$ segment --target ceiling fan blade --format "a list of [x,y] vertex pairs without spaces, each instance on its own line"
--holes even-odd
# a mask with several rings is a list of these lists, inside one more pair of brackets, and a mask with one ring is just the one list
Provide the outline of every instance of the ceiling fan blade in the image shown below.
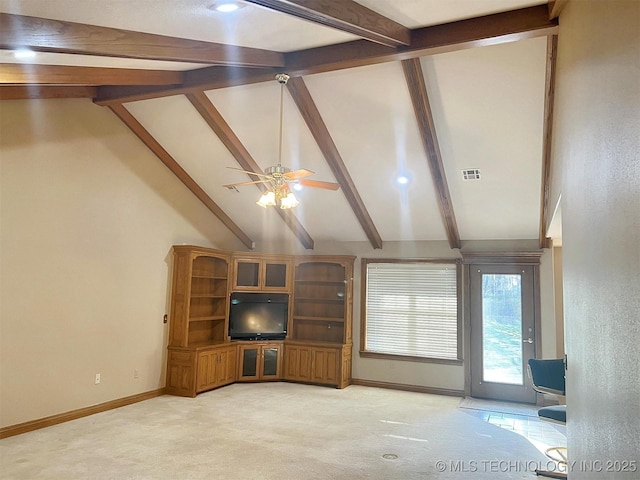
[[251,171],[250,171],[235,167],[226,167],[226,168],[235,170],[246,173],[252,175],[264,177],[270,177],[270,175],[267,175],[262,173],[258,173]]
[[270,182],[269,178],[264,180],[250,181],[231,184],[226,184],[222,186],[225,187],[229,189],[233,189],[238,186],[241,186],[255,184],[264,183],[268,183]]
[[295,171],[294,171],[283,174],[283,176],[290,180],[293,180],[313,175],[315,172],[305,169],[300,169]]
[[331,190],[339,190],[339,184],[331,182],[318,181],[314,180],[300,180],[297,182],[301,185],[309,187],[326,189]]

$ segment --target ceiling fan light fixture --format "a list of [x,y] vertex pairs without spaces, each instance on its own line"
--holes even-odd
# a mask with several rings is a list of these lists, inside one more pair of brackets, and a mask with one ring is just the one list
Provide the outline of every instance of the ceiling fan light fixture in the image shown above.
[[264,208],[268,207],[269,206],[275,206],[276,204],[276,196],[274,192],[272,191],[267,191],[262,195],[256,203],[258,205]]
[[293,193],[294,192],[289,192],[286,196],[280,199],[280,208],[283,209],[288,209],[296,207],[299,203],[299,202]]

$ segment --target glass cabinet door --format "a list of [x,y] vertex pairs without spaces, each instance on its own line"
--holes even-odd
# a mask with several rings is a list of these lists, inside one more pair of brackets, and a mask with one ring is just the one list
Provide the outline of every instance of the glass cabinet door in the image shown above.
[[265,288],[287,288],[287,281],[288,265],[285,263],[265,263]]
[[242,381],[267,380],[275,380],[281,378],[281,366],[282,344],[254,342],[255,346],[248,343],[240,346],[239,360],[240,360],[238,380]]
[[272,291],[285,292],[289,290],[290,284],[291,268],[291,264],[288,260],[255,258],[244,257],[246,258],[238,258],[234,260],[234,277],[233,281],[235,290],[255,291]]
[[236,263],[235,287],[252,288],[258,288],[260,285],[260,260],[253,261],[238,260]]
[[259,345],[253,348],[249,347],[242,347],[242,368],[240,377],[244,379],[254,378],[257,379],[258,377],[258,360],[260,349]]
[[268,376],[278,376],[278,365],[279,349],[276,347],[263,347],[263,377]]

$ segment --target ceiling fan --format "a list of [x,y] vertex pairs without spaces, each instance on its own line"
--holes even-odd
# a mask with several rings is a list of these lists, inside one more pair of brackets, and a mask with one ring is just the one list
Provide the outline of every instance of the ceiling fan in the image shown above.
[[306,169],[301,169],[293,171],[289,168],[281,165],[282,152],[283,122],[283,90],[290,76],[281,72],[275,76],[281,87],[280,110],[280,135],[278,164],[266,168],[263,173],[232,167],[226,167],[261,178],[258,180],[222,185],[232,190],[239,186],[255,184],[265,184],[268,188],[256,203],[263,207],[279,205],[282,210],[297,206],[299,202],[289,187],[289,183],[294,183],[302,186],[332,190],[336,190],[340,187],[337,183],[304,179],[314,174],[314,172]]
[[240,186],[263,183],[281,186],[286,183],[295,183],[303,186],[333,190],[339,189],[339,184],[330,182],[302,179],[314,174],[314,172],[306,169],[301,169],[294,171],[279,164],[278,165],[267,167],[263,173],[258,173],[251,171],[233,167],[226,167],[235,170],[259,177],[264,177],[260,180],[243,182],[223,185],[230,189]]

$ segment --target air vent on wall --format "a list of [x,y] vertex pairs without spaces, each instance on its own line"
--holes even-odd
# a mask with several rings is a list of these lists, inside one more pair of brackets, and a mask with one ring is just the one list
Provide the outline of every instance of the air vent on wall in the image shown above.
[[463,171],[462,169],[463,180],[480,180],[481,178],[480,170],[478,169],[464,169]]

